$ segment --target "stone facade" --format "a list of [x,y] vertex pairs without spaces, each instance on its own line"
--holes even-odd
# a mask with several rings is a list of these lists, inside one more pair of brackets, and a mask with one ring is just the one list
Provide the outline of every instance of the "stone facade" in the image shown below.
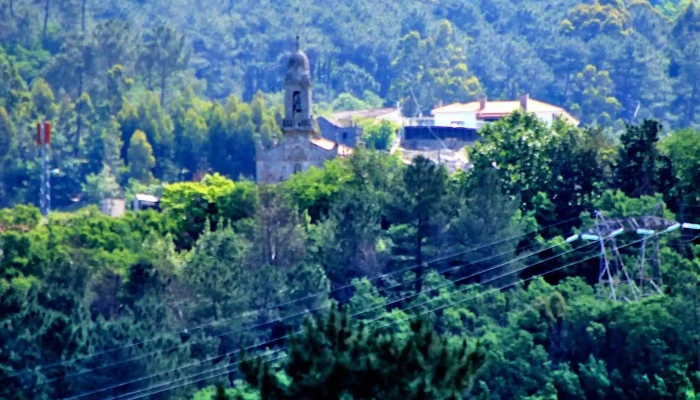
[[322,168],[327,160],[350,154],[350,149],[344,146],[339,146],[334,142],[324,139],[309,139],[300,135],[286,136],[283,143],[269,150],[264,151],[256,160],[256,169],[257,181],[263,183],[273,183],[287,180],[294,173],[307,170],[312,166]]
[[309,60],[305,53],[300,50],[298,36],[296,50],[288,60],[284,89],[285,114],[282,123],[283,138],[276,146],[270,149],[256,148],[256,180],[261,183],[273,183],[286,180],[297,172],[308,170],[312,166],[322,168],[326,160],[351,154],[352,149],[325,138],[315,138],[313,127],[312,106],[312,86]]
[[347,127],[338,125],[326,118],[320,116],[317,120],[322,137],[351,148],[355,148],[359,141],[363,130],[354,126]]

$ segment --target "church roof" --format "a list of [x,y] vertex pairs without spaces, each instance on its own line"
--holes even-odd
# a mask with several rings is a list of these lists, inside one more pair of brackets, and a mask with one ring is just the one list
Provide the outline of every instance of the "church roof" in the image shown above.
[[311,139],[311,143],[317,146],[329,151],[337,147],[337,152],[341,157],[343,156],[350,155],[354,153],[353,149],[347,146],[340,144],[325,138],[315,138]]
[[293,53],[290,57],[288,61],[287,68],[293,70],[302,69],[306,70],[310,70],[310,63],[307,55],[301,50],[297,50],[297,51]]
[[299,38],[297,35],[296,40],[296,51],[292,54],[288,60],[287,66],[288,74],[296,75],[300,73],[309,73],[310,69],[310,63],[308,57],[300,48]]

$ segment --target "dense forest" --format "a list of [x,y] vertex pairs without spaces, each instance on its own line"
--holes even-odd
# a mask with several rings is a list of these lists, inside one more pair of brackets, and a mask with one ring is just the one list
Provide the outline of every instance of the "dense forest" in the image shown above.
[[[211,173],[199,181],[172,183],[164,188],[161,211],[128,212],[121,218],[106,217],[93,205],[74,212],[53,212],[44,220],[36,207],[20,205],[0,211],[2,254],[0,262],[0,374],[3,399],[372,399],[507,399],[695,399],[700,390],[700,247],[696,230],[682,229],[645,238],[630,229],[615,238],[617,249],[591,241],[564,240],[597,227],[595,210],[608,219],[648,215],[685,223],[700,223],[700,132],[687,128],[659,138],[663,127],[651,119],[628,127],[615,143],[600,129],[580,129],[561,123],[548,127],[532,114],[516,113],[481,130],[483,138],[471,151],[474,169],[449,175],[444,167],[419,156],[409,165],[384,152],[358,149],[355,155],[300,174],[277,186],[261,186]],[[609,259],[618,266],[611,271],[616,285],[598,284],[601,262]],[[657,292],[646,284],[645,276],[659,275]]]
[[[700,223],[700,134],[695,106],[700,96],[700,6],[691,1],[573,1],[495,0],[397,3],[359,0],[314,2],[163,0],[1,0],[0,11],[0,265],[0,399],[405,399],[697,399],[700,389],[700,232],[687,229],[642,236],[630,229],[615,237],[615,246],[568,238],[600,228],[600,220],[651,216],[678,223]],[[254,184],[254,147],[279,141],[280,92],[285,58],[298,32],[312,63],[316,112],[402,105],[405,115],[426,113],[439,102],[513,98],[522,93],[568,108],[585,126],[546,125],[530,114],[517,112],[480,130],[481,140],[468,150],[473,169],[452,173],[420,156],[408,165],[386,152],[358,148],[354,156],[333,161],[274,186]],[[41,166],[34,128],[40,120],[52,121],[51,174],[53,212],[44,218],[37,208]],[[128,212],[121,218],[106,217],[94,205],[103,198],[140,192],[161,195],[161,211]],[[600,277],[601,265],[610,265],[612,286]]]
[[371,1],[286,3],[237,1],[163,0],[3,0],[0,4],[0,128],[0,206],[39,202],[40,162],[34,140],[34,125],[43,118],[54,123],[51,160],[53,209],[67,210],[90,204],[107,195],[162,191],[161,183],[199,178],[208,172],[218,172],[232,178],[254,178],[253,150],[256,140],[269,145],[279,138],[278,122],[284,63],[298,33],[311,60],[317,116],[332,110],[402,105],[406,116],[425,114],[440,102],[471,101],[482,93],[492,99],[513,99],[522,93],[567,108],[586,125],[595,124],[619,135],[625,124],[652,118],[674,130],[698,125],[700,42],[699,6],[691,1],[556,0],[551,2],[500,0],[396,3]]

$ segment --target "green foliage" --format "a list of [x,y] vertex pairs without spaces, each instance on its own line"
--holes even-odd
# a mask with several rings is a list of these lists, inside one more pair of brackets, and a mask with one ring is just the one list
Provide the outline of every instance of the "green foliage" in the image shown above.
[[[537,251],[592,223],[591,210],[601,210],[610,218],[649,213],[662,203],[666,219],[697,223],[700,194],[698,124],[700,45],[699,7],[686,1],[481,1],[454,5],[439,3],[311,2],[296,15],[288,4],[190,0],[121,2],[7,0],[0,8],[0,205],[0,233],[0,398],[67,398],[114,386],[87,397],[133,397],[137,391],[223,366],[229,366],[228,389],[213,377],[151,395],[162,399],[219,398],[377,398],[670,399],[693,398],[700,390],[698,370],[700,251],[690,235],[659,242],[665,295],[628,305],[596,300],[597,263],[584,263],[500,292],[494,288],[551,271],[583,255],[567,244],[541,254]],[[256,146],[269,147],[280,141],[282,58],[291,49],[292,25],[315,28],[299,34],[312,63],[315,114],[400,105],[406,116],[427,115],[438,103],[470,102],[483,93],[493,99],[515,99],[521,94],[567,108],[587,126],[577,128],[560,121],[547,126],[530,114],[516,113],[481,130],[482,140],[469,150],[474,169],[452,175],[423,158],[408,166],[387,152],[358,149],[353,156],[297,175],[277,188],[253,185]],[[277,346],[286,329],[295,329],[304,311],[328,307],[329,296],[349,304],[352,320],[340,315],[309,325],[290,341],[289,359],[261,371],[266,383],[250,385],[236,380],[231,354],[241,346]],[[41,163],[33,129],[41,119],[52,122],[51,179],[54,213],[44,219],[32,204],[38,202]],[[162,196],[162,211],[128,212],[121,218],[104,217],[94,205],[103,198],[120,195],[131,201],[136,192]],[[389,148],[397,129],[382,122],[366,127],[364,141],[376,150]],[[462,342],[480,342],[487,362],[473,375],[477,363],[454,355],[479,354]],[[627,266],[640,261],[632,245],[621,252]],[[402,274],[387,274],[434,258],[441,260]],[[421,312],[427,319],[422,326],[407,323]],[[553,254],[561,257],[517,271]],[[499,241],[497,245],[453,255]]]
[[389,150],[396,139],[397,135],[398,127],[388,121],[383,121],[363,128],[362,140],[364,141],[368,148],[380,150]]
[[[600,129],[579,129],[559,121],[549,128],[523,114],[492,125],[474,150],[475,168],[450,176],[444,168],[419,157],[410,166],[383,152],[359,149],[354,156],[329,162],[327,168],[307,171],[278,186],[257,186],[247,181],[235,182],[219,174],[206,175],[199,181],[149,187],[132,180],[126,187],[127,199],[135,190],[160,194],[162,211],[130,212],[117,219],[104,216],[94,207],[42,219],[36,207],[20,206],[0,211],[2,324],[8,328],[0,343],[14,353],[0,353],[0,378],[7,378],[7,389],[40,398],[69,397],[201,361],[201,373],[239,359],[230,355],[241,347],[277,347],[287,329],[295,330],[306,310],[325,310],[331,298],[347,305],[354,318],[336,313],[303,327],[301,333],[286,340],[288,358],[273,365],[250,359],[242,365],[249,384],[227,377],[236,388],[214,389],[215,379],[162,392],[163,398],[329,398],[467,397],[532,398],[643,398],[647,393],[668,400],[699,390],[695,375],[698,310],[690,305],[700,301],[695,283],[700,278],[697,247],[678,248],[672,239],[660,241],[666,295],[630,304],[596,300],[597,264],[586,263],[552,274],[550,270],[583,256],[569,244],[540,254],[537,250],[558,243],[572,230],[592,224],[590,210],[600,210],[609,218],[652,213],[668,199],[692,199],[694,131],[675,132],[654,145],[659,159],[665,157],[679,190],[630,198],[615,184],[621,170],[614,159],[630,153],[610,141]],[[76,357],[82,360],[8,379],[18,371]],[[96,196],[118,188],[106,172],[93,183]],[[548,171],[525,202],[522,184],[540,171]],[[72,377],[52,381],[34,392],[23,392],[21,387],[63,375]],[[385,274],[433,258],[442,259],[401,274]],[[111,391],[118,396],[148,387],[123,385]],[[636,249],[621,250],[628,266],[638,261]],[[543,227],[578,214],[581,220],[549,229]],[[100,349],[118,349],[100,357],[82,359]],[[529,286],[496,289],[529,278]],[[663,217],[673,221],[676,209],[672,204]],[[554,254],[561,257],[525,268]],[[506,147],[523,159],[498,151]],[[479,350],[463,344],[479,341]],[[422,325],[409,323],[421,314]],[[149,338],[143,345],[122,347]],[[543,162],[535,169],[527,162]]]
[[[134,176],[125,170],[131,138],[137,130],[144,131],[156,162],[150,169],[154,179],[163,182],[194,180],[214,171],[233,179],[254,179],[256,143],[268,148],[282,137],[277,123],[281,109],[279,59],[291,49],[288,18],[290,9],[268,3],[243,27],[235,17],[251,7],[246,3],[221,2],[202,9],[197,0],[177,0],[167,7],[150,0],[128,5],[111,0],[104,4],[81,1],[30,3],[12,0],[0,12],[4,21],[0,54],[0,108],[0,131],[10,132],[0,140],[0,198],[3,206],[36,201],[38,163],[32,146],[31,126],[40,118],[54,122],[52,165],[57,171],[53,197],[54,209],[68,209],[96,202],[95,196],[81,192],[89,175],[98,175],[106,163],[123,189]],[[304,49],[311,55],[317,115],[335,110],[370,109],[400,103],[406,116],[427,115],[437,104],[469,101],[484,93],[494,99],[512,99],[523,93],[567,108],[585,124],[596,124],[613,131],[624,130],[624,125],[653,117],[672,129],[696,127],[700,92],[693,89],[698,73],[699,37],[697,5],[686,1],[591,1],[581,4],[563,2],[547,9],[532,0],[522,4],[506,1],[443,8],[430,1],[408,7],[354,0],[352,7],[311,4],[297,25],[319,20],[332,27],[301,35]],[[392,142],[388,128],[382,125],[368,129],[365,140],[381,150]],[[349,12],[367,7],[373,10],[370,14]],[[152,180],[140,171],[138,180]]]
[[314,322],[307,321],[301,334],[295,335],[291,340],[284,372],[290,378],[290,385],[283,384],[267,364],[259,359],[245,360],[241,368],[249,383],[260,388],[262,398],[279,399],[354,398],[415,399],[422,398],[445,399],[458,398],[470,385],[475,375],[483,364],[484,358],[478,345],[473,349],[465,342],[455,342],[439,336],[426,321],[420,319],[412,323],[407,336],[364,326],[353,326],[347,315],[334,310],[327,317]]
[[156,159],[153,155],[152,147],[143,131],[137,130],[131,137],[129,144],[129,148],[127,156],[129,169],[130,173],[130,177],[143,183],[148,184],[152,182],[153,176],[151,171],[155,164]]
[[166,187],[161,199],[161,206],[165,214],[174,222],[173,231],[177,238],[178,245],[183,248],[190,248],[205,229],[214,229],[224,224],[230,224],[239,220],[252,217],[256,203],[256,189],[251,182],[242,182],[236,183],[218,174],[205,176],[200,182],[184,182],[170,185]]
[[92,174],[86,177],[87,181],[83,190],[92,202],[98,202],[101,200],[109,198],[116,198],[120,196],[121,190],[116,178],[112,173],[110,167],[105,164],[99,175]]
[[370,109],[370,106],[362,100],[355,97],[348,93],[342,93],[335,99],[331,105],[332,109],[336,111],[344,111],[359,110]]
[[662,127],[658,122],[646,120],[641,126],[629,126],[624,134],[620,137],[621,147],[617,162],[617,169],[616,184],[623,192],[633,197],[644,195],[652,195],[662,189],[663,180],[660,174],[663,161],[656,144],[660,138]]
[[607,71],[598,71],[596,67],[588,64],[583,71],[576,74],[574,84],[574,91],[578,94],[572,99],[575,103],[571,105],[570,109],[583,123],[596,123],[600,125],[610,125],[613,121],[613,116],[617,114],[622,107],[618,100],[613,95],[613,83]]
[[239,239],[229,227],[217,231],[205,233],[197,243],[191,257],[183,271],[183,278],[198,295],[210,299],[216,320],[221,313],[220,308],[224,305],[229,306],[234,305],[238,309],[246,308],[246,301],[241,305],[233,302],[242,302],[245,298],[242,294],[248,286],[242,278],[244,272],[243,265],[243,258],[247,251],[245,248],[246,244]]
[[324,169],[311,168],[310,170],[302,174],[296,174],[283,184],[288,195],[300,210],[307,210],[313,221],[317,221],[328,213],[328,209],[331,202],[337,195],[341,188],[351,177],[351,172],[346,164],[337,160],[332,160],[327,162]]
[[494,166],[498,169],[505,192],[511,195],[519,195],[525,204],[525,209],[532,209],[531,199],[534,199],[538,192],[546,192],[545,186],[551,182],[551,163],[556,147],[555,134],[534,115],[529,113],[515,112],[510,116],[484,128],[479,132],[484,141],[476,143],[470,157],[474,165],[479,169],[488,169]]
[[[673,170],[673,185],[669,193],[677,197],[685,205],[691,207],[700,205],[700,178],[698,175],[700,172],[700,157],[698,153],[700,150],[700,135],[697,130],[685,129],[673,133],[661,140],[661,150],[664,157],[668,158]],[[672,177],[665,177],[666,180]]]

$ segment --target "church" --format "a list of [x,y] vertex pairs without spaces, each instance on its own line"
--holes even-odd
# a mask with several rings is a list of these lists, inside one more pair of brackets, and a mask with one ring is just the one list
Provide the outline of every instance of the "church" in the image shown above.
[[270,149],[264,149],[259,146],[256,150],[256,182],[269,184],[284,181],[295,173],[307,170],[311,167],[323,168],[325,160],[351,155],[354,151],[346,146],[335,142],[326,138],[316,137],[313,126],[312,107],[312,85],[309,60],[306,54],[300,50],[298,35],[296,41],[296,51],[289,57],[284,84],[284,116],[282,122],[283,139],[274,147]]

